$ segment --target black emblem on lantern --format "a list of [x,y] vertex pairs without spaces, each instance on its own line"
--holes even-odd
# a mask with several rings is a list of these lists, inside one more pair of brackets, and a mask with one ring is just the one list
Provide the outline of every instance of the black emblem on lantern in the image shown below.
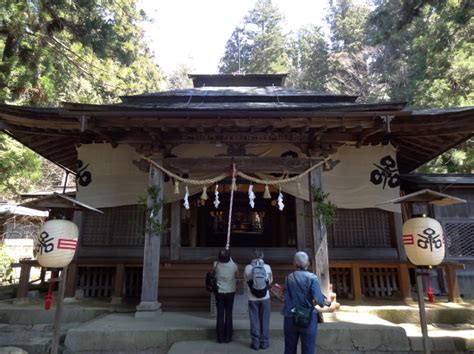
[[87,169],[89,165],[83,166],[83,162],[79,159],[77,162],[77,175],[76,180],[79,185],[84,187],[90,184],[92,180],[92,177],[90,172],[85,169]]
[[380,160],[380,165],[376,163],[372,164],[378,168],[371,172],[370,179],[371,182],[376,185],[383,183],[383,188],[384,190],[387,184],[390,188],[394,188],[400,185],[400,180],[397,165],[395,160],[391,156],[387,155]]
[[435,247],[434,248],[438,249],[442,247],[442,243],[441,234],[436,235],[436,231],[431,228],[426,228],[428,229],[423,230],[423,236],[422,234],[418,234],[419,238],[417,242],[417,246],[423,249],[428,249],[429,246],[431,252],[433,252],[433,246]]
[[54,239],[53,237],[49,237],[49,234],[45,231],[43,231],[39,236],[36,248],[35,247],[34,253],[35,257],[38,254],[42,255],[44,253],[42,252],[48,253],[53,251],[54,249]]

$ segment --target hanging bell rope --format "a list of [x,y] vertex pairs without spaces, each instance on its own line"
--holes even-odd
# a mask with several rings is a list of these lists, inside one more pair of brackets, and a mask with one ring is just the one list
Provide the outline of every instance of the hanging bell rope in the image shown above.
[[232,183],[230,191],[230,199],[228,223],[227,236],[227,242],[225,248],[227,250],[229,249],[230,245],[231,226],[232,218],[233,200],[234,194],[234,190],[236,183],[236,168],[235,163],[233,163],[232,176]]
[[184,178],[168,170],[151,159],[146,157],[142,155],[141,158],[147,161],[154,166],[159,169],[164,173],[173,178],[179,181],[189,185],[196,185],[201,186],[214,184],[226,178],[228,175],[227,173],[221,174],[211,179],[198,180],[196,179],[190,179]]

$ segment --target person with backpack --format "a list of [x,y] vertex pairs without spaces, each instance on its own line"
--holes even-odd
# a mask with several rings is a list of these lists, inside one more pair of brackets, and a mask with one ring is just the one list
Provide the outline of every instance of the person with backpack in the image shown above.
[[322,293],[319,280],[316,275],[307,270],[310,264],[308,255],[304,252],[297,252],[294,257],[294,264],[297,270],[287,276],[285,290],[285,302],[282,311],[284,318],[284,331],[285,349],[284,354],[297,354],[297,346],[299,338],[301,339],[301,354],[315,354],[317,330],[318,326],[317,314],[314,308],[316,304],[321,307],[330,305]]
[[217,316],[216,326],[217,342],[220,343],[228,343],[232,341],[233,327],[233,321],[232,316],[235,292],[236,290],[236,274],[238,270],[238,265],[232,261],[230,250],[226,249],[219,250],[218,261],[214,263],[215,276],[217,284],[217,293],[215,293],[216,300]]
[[251,263],[246,266],[244,274],[244,279],[247,284],[248,296],[248,307],[250,324],[251,344],[251,348],[255,350],[262,349],[267,349],[269,346],[269,327],[271,307],[269,289],[273,279],[271,267],[263,261],[264,253],[260,250],[255,250],[254,254],[256,258],[251,261]]

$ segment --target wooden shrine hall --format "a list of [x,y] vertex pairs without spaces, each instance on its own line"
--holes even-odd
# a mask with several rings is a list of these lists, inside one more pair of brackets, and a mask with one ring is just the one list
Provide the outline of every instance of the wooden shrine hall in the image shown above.
[[[194,88],[121,97],[121,103],[100,105],[65,103],[60,108],[26,107],[0,105],[0,127],[6,133],[75,176],[77,183],[76,199],[104,212],[74,211],[73,220],[80,228],[79,248],[69,269],[66,296],[109,297],[116,302],[126,298],[138,297],[137,315],[152,314],[175,304],[178,308],[194,303],[206,306],[208,299],[203,280],[219,250],[225,246],[233,165],[238,172],[234,194],[230,241],[232,256],[242,269],[250,260],[254,248],[262,248],[275,273],[275,281],[281,283],[292,268],[295,250],[306,250],[311,256],[314,271],[320,276],[324,292],[329,293],[331,284],[339,299],[386,298],[411,298],[410,266],[404,253],[401,237],[403,214],[400,206],[381,203],[401,196],[403,189],[400,177],[471,137],[474,129],[474,108],[410,110],[402,103],[359,103],[356,97],[284,87],[285,75],[192,75]],[[450,276],[449,296],[452,301],[460,295],[456,289],[455,265],[443,264]],[[337,207],[332,222],[326,225],[323,207],[331,202]],[[40,208],[62,207],[45,198],[30,202],[30,206]],[[151,217],[158,229],[148,227],[146,199],[149,208],[159,206]],[[24,274],[36,263],[32,260],[23,262]],[[18,296],[25,296],[24,275]]]

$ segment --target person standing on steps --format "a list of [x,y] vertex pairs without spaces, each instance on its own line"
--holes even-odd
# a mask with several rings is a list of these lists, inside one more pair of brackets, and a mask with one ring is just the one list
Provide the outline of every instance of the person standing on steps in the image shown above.
[[215,294],[216,298],[217,318],[216,325],[217,343],[228,343],[232,341],[233,325],[232,315],[233,309],[234,299],[236,288],[236,275],[238,268],[231,258],[230,250],[223,249],[219,251],[218,257],[218,261],[214,262],[214,268],[216,273],[216,277],[218,290],[217,294]]
[[270,266],[263,261],[264,255],[263,251],[256,249],[254,253],[255,258],[246,266],[244,274],[244,280],[247,285],[249,318],[250,322],[251,348],[255,350],[262,349],[267,349],[269,346],[269,326],[271,307],[269,289],[273,279],[272,271]]
[[[316,340],[318,324],[317,318],[317,314],[313,307],[317,304],[321,307],[330,305],[322,293],[319,280],[316,275],[307,270],[310,264],[308,255],[304,252],[297,252],[294,257],[294,263],[296,270],[287,276],[285,290],[285,302],[282,311],[284,318],[284,331],[285,349],[284,354],[297,354],[297,348],[298,340],[301,339],[301,354],[315,354]],[[299,311],[302,307],[307,309],[304,314]],[[302,317],[306,317],[301,321],[299,321]]]

